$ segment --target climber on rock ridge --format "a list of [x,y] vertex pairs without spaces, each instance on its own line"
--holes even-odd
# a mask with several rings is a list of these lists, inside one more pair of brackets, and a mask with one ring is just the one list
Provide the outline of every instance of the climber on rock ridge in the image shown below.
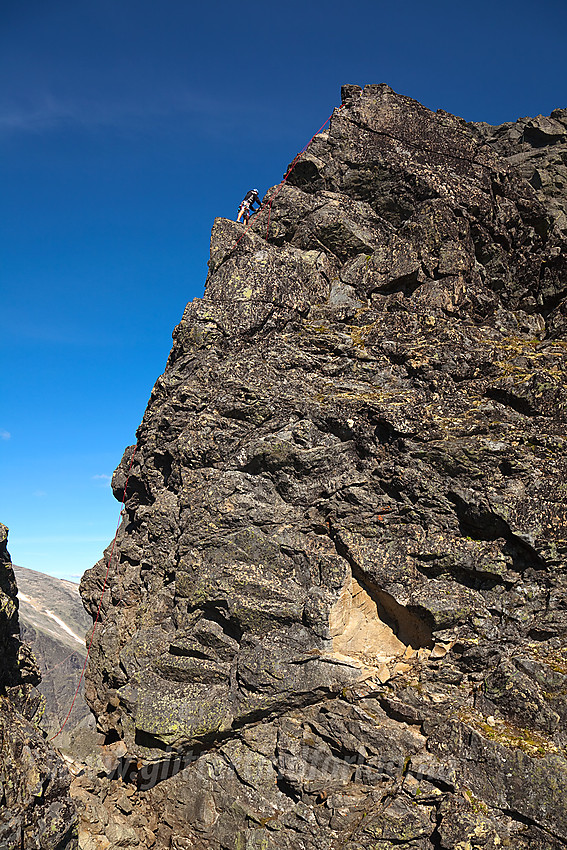
[[[258,209],[260,208],[261,204],[258,189],[253,189],[248,191],[241,203],[238,211],[237,222],[240,222],[241,218],[242,218],[245,224],[248,224],[250,216],[251,207],[254,203],[258,204]],[[252,210],[252,212],[257,212],[258,210]]]

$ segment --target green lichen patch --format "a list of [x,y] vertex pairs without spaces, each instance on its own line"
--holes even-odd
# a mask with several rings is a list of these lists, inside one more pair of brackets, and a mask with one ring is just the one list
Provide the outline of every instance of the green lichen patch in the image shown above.
[[473,728],[484,737],[507,748],[521,751],[535,758],[542,758],[549,754],[561,754],[562,750],[552,741],[541,733],[532,729],[522,728],[500,718],[491,717],[487,718],[474,713],[468,709],[462,709],[459,713],[459,719]]

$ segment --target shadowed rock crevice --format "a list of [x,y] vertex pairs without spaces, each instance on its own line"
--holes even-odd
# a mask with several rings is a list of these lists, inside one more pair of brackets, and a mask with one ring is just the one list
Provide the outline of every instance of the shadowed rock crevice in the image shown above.
[[468,502],[455,492],[450,492],[447,497],[455,506],[460,528],[463,535],[481,541],[491,541],[502,540],[502,553],[510,557],[516,572],[521,573],[530,568],[541,570],[547,570],[548,566],[545,561],[528,541],[514,534],[510,526],[489,504],[480,502]]
[[489,388],[486,394],[487,398],[492,399],[502,404],[511,408],[522,415],[531,416],[537,416],[539,411],[533,408],[529,401],[523,398],[515,396],[512,392],[497,388]]

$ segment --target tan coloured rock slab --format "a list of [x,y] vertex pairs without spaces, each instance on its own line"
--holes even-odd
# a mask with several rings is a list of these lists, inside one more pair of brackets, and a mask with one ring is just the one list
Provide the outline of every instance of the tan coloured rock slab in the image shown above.
[[339,657],[352,659],[360,663],[362,668],[374,667],[378,668],[377,678],[382,682],[387,681],[390,675],[386,664],[397,658],[407,657],[408,647],[395,635],[393,631],[379,616],[377,604],[368,592],[350,574],[346,579],[337,601],[329,613],[329,628],[333,643],[333,653]]

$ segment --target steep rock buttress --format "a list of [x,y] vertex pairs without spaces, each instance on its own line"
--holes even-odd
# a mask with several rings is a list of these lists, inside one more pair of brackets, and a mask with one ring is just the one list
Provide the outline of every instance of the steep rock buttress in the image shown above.
[[[271,205],[256,216],[241,240],[243,226],[221,218],[215,221],[205,295],[186,306],[164,375],[157,381],[141,425],[111,577],[88,668],[87,695],[125,783],[136,783],[158,814],[155,847],[196,848],[432,848],[481,847],[556,848],[567,842],[565,733],[567,661],[563,650],[567,620],[565,499],[565,412],[567,249],[559,207],[519,172],[509,150],[497,150],[498,128],[476,127],[444,112],[435,113],[384,86],[346,86],[328,131],[316,137]],[[102,560],[81,582],[85,605],[95,613],[106,566]],[[112,482],[121,498],[133,447],[128,448]],[[567,121],[558,111],[556,145],[565,145]]]

